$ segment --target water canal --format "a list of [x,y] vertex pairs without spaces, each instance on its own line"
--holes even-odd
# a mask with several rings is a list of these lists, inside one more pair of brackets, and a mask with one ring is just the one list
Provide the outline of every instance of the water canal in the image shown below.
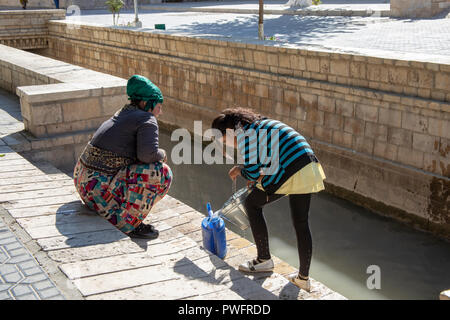
[[[311,276],[350,299],[438,299],[440,291],[450,288],[450,244],[431,235],[410,228],[388,218],[380,216],[347,201],[322,192],[313,196],[310,212],[310,223],[313,239],[313,260],[311,266]],[[182,164],[174,165],[169,158],[169,162],[174,174],[174,182],[168,194],[206,214],[205,206],[209,200],[215,210],[219,209],[231,194],[232,186],[227,173],[231,165]],[[298,257],[294,230],[291,223],[287,199],[282,199],[265,207],[264,212],[269,230],[271,252],[298,269]],[[381,273],[381,288],[369,290],[366,283],[371,274],[366,271],[372,265],[379,266]],[[178,141],[172,142],[169,131],[160,131],[160,144],[169,154]],[[250,230],[242,232],[228,222],[227,227],[253,242]],[[244,180],[240,178],[240,185],[244,186]]]

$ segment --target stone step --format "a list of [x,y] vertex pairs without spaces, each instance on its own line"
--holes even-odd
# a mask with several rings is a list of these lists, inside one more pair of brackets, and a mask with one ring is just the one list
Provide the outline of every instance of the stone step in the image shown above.
[[150,246],[148,248],[146,252],[142,252],[97,259],[60,265],[60,269],[65,273],[68,278],[72,280],[77,278],[81,278],[131,269],[163,264],[167,265],[166,260],[160,257],[179,252],[195,246],[197,245],[194,243],[189,243],[189,239],[185,237],[168,243],[162,243]]
[[10,214],[15,218],[22,218],[39,216],[60,214],[78,213],[76,212],[83,213],[90,212],[86,206],[79,200],[68,202],[62,204],[48,205],[44,205],[36,207],[30,207],[14,209],[9,210]]
[[157,266],[152,266],[117,272],[99,275],[91,277],[74,280],[73,282],[83,296],[87,296],[139,286],[152,283],[158,283],[164,281],[175,279],[181,279],[182,275],[178,274],[172,270],[168,269],[166,266],[156,265]]
[[62,195],[54,197],[43,197],[35,199],[14,200],[3,203],[4,208],[8,210],[13,209],[26,208],[32,209],[40,206],[58,204],[64,205],[66,203],[78,200],[74,193],[71,195]]
[[53,186],[54,188],[34,190],[28,191],[21,191],[10,193],[11,192],[5,193],[0,193],[0,202],[14,201],[32,199],[36,200],[40,198],[44,198],[50,196],[50,195],[54,197],[57,196],[75,195],[77,192],[73,184],[69,186],[63,186],[59,187],[57,186]]
[[137,287],[99,294],[87,297],[88,300],[171,300],[186,299],[220,291],[228,291],[227,287],[223,285],[212,284],[199,279],[191,279],[188,281],[181,281],[178,279],[171,280],[144,285]]
[[2,180],[6,178],[27,177],[58,174],[62,174],[62,172],[54,167],[49,166],[47,167],[42,167],[39,169],[34,168],[23,169],[16,171],[0,172],[0,179]]
[[61,213],[50,215],[37,216],[33,217],[25,218],[18,218],[16,221],[25,229],[41,227],[46,226],[51,226],[64,224],[85,223],[89,223],[93,221],[93,219],[99,219],[104,220],[100,217],[94,212],[90,211],[86,208],[81,208],[81,210],[71,211],[72,212]]
[[55,237],[39,239],[37,241],[38,245],[45,251],[57,250],[67,248],[79,247],[88,246],[105,243],[109,243],[117,241],[128,240],[129,237],[116,229],[111,230],[97,231],[93,232],[79,233],[66,236],[64,235]]
[[72,179],[66,179],[62,180],[51,180],[47,182],[43,181],[39,181],[39,183],[33,182],[34,183],[15,184],[4,186],[0,185],[0,194],[9,193],[15,193],[27,191],[47,190],[57,188],[65,187],[70,186],[74,186],[74,183]]
[[67,180],[68,178],[67,174],[62,173],[61,174],[43,175],[28,176],[24,176],[20,177],[14,176],[7,178],[1,178],[0,181],[0,186],[18,186],[22,184],[37,183],[39,183],[49,181],[54,181]]
[[104,219],[98,216],[96,217],[92,217],[89,221],[74,223],[59,224],[43,226],[27,228],[25,229],[30,236],[34,239],[41,239],[61,236],[70,238],[78,234],[84,234],[88,232],[97,232],[109,230],[110,231],[115,231],[117,230],[114,226]]

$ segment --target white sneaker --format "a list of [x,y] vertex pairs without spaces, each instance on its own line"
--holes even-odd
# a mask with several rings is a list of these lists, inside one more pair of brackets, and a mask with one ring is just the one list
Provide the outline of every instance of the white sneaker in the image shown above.
[[289,281],[290,281],[295,285],[301,289],[302,289],[308,292],[311,292],[311,288],[310,279],[304,280],[299,278],[297,273],[289,276],[288,277]]
[[274,264],[272,259],[267,260],[262,262],[259,262],[255,259],[245,262],[239,266],[239,270],[245,272],[269,272],[273,271],[274,267]]

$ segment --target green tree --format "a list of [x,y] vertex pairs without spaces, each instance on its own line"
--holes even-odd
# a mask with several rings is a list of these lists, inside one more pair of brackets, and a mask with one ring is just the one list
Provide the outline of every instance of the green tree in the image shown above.
[[[120,10],[123,8],[124,4],[125,3],[121,0],[109,0],[104,3],[106,4],[109,11],[112,12],[113,16],[113,23],[115,26],[118,22],[120,14]],[[117,21],[115,17],[117,12]]]

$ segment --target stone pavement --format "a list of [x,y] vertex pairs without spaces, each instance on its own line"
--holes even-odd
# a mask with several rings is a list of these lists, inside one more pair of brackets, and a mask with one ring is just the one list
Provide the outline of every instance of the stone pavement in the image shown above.
[[[1,290],[4,298],[30,298],[103,299],[262,299],[346,299],[312,278],[312,293],[307,293],[291,284],[285,277],[297,270],[275,256],[275,270],[272,274],[247,275],[237,271],[237,265],[254,257],[257,251],[253,244],[227,229],[228,253],[223,261],[201,247],[202,241],[200,223],[204,216],[192,208],[171,197],[167,196],[155,206],[147,219],[161,232],[159,238],[151,241],[128,238],[105,220],[86,208],[79,199],[70,177],[46,162],[31,163],[8,147],[2,131],[0,150],[0,205],[0,219],[4,221],[0,227],[0,244],[8,246],[6,251],[2,245],[0,272],[2,276]],[[8,110],[0,114],[0,119],[5,116],[5,121],[15,122],[5,114],[14,114],[14,107],[4,108],[0,102],[1,109]],[[11,132],[20,127],[11,125]],[[32,263],[35,257],[39,265]],[[12,230],[17,238],[12,236]]]
[[39,300],[46,299],[57,300],[64,299],[64,297],[23,244],[5,224],[0,217],[0,300]]
[[[389,16],[390,8],[389,0],[361,0],[356,3],[350,0],[325,0],[319,5],[313,5],[305,8],[291,7],[287,1],[264,1],[264,6],[265,14],[280,14],[303,15],[316,15],[320,16],[324,15],[343,16],[372,16],[376,11],[379,16]],[[256,1],[204,1],[197,3],[188,2],[176,3],[166,3],[147,5],[140,5],[141,8],[146,10],[179,11],[202,12],[225,13],[235,13],[258,14],[259,10],[259,3]]]

